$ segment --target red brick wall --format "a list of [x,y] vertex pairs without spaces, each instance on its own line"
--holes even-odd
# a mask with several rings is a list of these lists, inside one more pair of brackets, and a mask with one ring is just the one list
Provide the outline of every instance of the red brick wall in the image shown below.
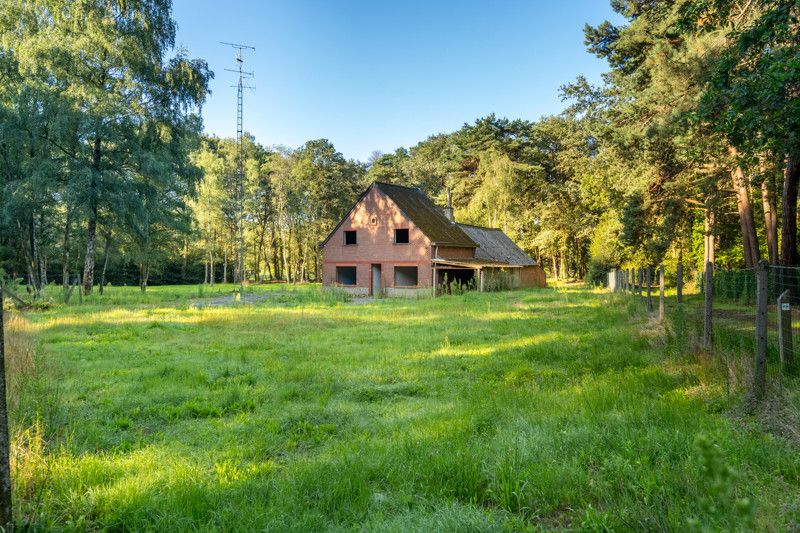
[[546,278],[545,273],[541,266],[538,265],[534,266],[521,268],[521,286],[528,288],[546,288]]
[[[418,287],[430,287],[432,278],[431,249],[430,241],[399,209],[390,199],[373,187],[347,216],[342,224],[330,238],[323,248],[323,284],[328,285],[336,285],[336,266],[357,266],[357,287],[369,289],[371,280],[371,264],[381,264],[382,268],[383,287],[394,287],[394,266],[418,266]],[[396,228],[400,229],[405,228],[409,229],[409,244],[394,244],[394,232]],[[344,231],[357,230],[357,244],[344,246]]]
[[438,256],[441,258],[458,258],[462,259],[475,257],[475,248],[452,247],[448,247],[440,246],[438,249]]

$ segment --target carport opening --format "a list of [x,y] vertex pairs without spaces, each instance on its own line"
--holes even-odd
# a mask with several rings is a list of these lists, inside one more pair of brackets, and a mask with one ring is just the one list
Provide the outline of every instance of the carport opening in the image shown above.
[[437,285],[442,293],[462,292],[466,290],[472,290],[477,289],[476,278],[476,270],[472,269],[440,268],[437,271]]

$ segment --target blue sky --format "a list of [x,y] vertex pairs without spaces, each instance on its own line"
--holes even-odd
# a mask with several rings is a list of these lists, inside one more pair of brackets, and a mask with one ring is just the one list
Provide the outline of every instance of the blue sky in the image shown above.
[[246,67],[255,72],[255,92],[245,92],[245,127],[262,144],[296,147],[311,139],[328,138],[347,157],[365,161],[374,150],[389,152],[401,146],[409,147],[435,133],[449,132],[490,113],[511,118],[536,119],[563,109],[557,89],[581,74],[596,82],[607,66],[584,50],[582,28],[585,23],[595,24],[607,19],[616,20],[606,0],[498,0],[430,1],[284,0],[174,0],[174,16],[178,24],[177,45],[187,48],[191,56],[205,58],[216,75],[211,85],[213,92],[203,110],[206,131],[223,137],[235,135],[235,75],[222,69],[234,67],[234,51],[218,43],[222,40],[255,45],[255,52],[246,53]]

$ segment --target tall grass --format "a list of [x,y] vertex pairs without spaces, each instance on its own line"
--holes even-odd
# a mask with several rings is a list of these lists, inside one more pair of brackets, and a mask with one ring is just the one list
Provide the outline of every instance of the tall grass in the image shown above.
[[[47,423],[29,425],[15,487],[22,518],[43,530],[281,530],[479,531],[498,530],[790,530],[800,522],[800,458],[792,441],[739,424],[727,414],[728,397],[716,376],[687,354],[675,325],[670,340],[635,309],[604,293],[570,288],[461,295],[419,300],[385,300],[345,306],[347,297],[310,287],[248,305],[190,306],[180,299],[147,306],[133,298],[124,306],[57,307],[30,315],[23,328],[59,385],[61,410],[59,438],[50,438]],[[197,286],[175,291],[197,294]]]

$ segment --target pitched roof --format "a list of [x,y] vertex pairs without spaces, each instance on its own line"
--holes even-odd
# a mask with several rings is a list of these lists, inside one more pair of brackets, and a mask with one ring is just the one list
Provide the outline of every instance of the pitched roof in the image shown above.
[[499,229],[493,228],[487,228],[462,224],[456,224],[463,231],[479,246],[475,252],[475,258],[494,262],[520,266],[535,266],[536,262],[512,241],[504,232]]
[[413,222],[434,244],[461,247],[476,247],[477,243],[457,224],[452,223],[444,214],[441,209],[435,204],[418,188],[411,188],[379,182],[375,182],[374,186],[392,200],[406,216],[410,218]]

